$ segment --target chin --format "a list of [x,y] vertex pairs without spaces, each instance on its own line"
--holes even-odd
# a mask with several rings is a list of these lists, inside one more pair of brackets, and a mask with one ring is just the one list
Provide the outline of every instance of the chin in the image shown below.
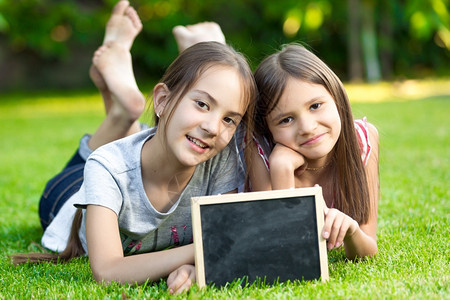
[[200,157],[195,157],[187,159],[183,161],[181,161],[182,164],[189,167],[194,167],[210,159],[212,157],[208,157],[202,156]]
[[329,153],[330,152],[324,152],[322,153],[316,153],[308,155],[309,154],[304,155],[306,154],[303,155],[307,161],[314,161],[322,159],[327,157]]

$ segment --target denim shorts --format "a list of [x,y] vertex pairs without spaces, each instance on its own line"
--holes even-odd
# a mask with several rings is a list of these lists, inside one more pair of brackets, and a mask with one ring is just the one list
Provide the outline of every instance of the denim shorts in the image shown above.
[[79,149],[77,151],[62,171],[50,180],[47,184],[41,197],[39,205],[39,214],[42,227],[45,230],[67,200],[79,190],[83,181],[84,175],[84,167],[86,162],[79,154]]

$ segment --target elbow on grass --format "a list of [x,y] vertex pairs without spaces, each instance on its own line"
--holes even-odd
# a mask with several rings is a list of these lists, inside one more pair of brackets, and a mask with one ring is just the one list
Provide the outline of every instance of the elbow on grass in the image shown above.
[[98,284],[106,285],[110,285],[112,283],[116,281],[120,282],[119,278],[113,274],[111,269],[107,267],[102,267],[96,266],[91,264],[91,269],[93,276],[95,280]]
[[378,253],[378,248],[376,245],[375,248],[370,250],[365,253],[359,255],[354,253],[348,253],[346,250],[346,258],[349,260],[354,261],[356,262],[375,257]]

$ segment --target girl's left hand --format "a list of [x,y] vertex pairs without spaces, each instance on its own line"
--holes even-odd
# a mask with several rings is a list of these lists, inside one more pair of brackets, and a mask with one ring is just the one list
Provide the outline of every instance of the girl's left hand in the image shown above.
[[324,227],[322,233],[323,238],[327,240],[327,246],[329,250],[340,247],[343,243],[344,239],[351,236],[358,230],[359,226],[357,222],[349,216],[342,212],[337,209],[330,209],[325,206],[324,210],[324,214],[325,218]]
[[189,289],[196,279],[195,270],[195,265],[183,265],[169,274],[167,281],[168,288],[169,294],[174,294],[189,290]]

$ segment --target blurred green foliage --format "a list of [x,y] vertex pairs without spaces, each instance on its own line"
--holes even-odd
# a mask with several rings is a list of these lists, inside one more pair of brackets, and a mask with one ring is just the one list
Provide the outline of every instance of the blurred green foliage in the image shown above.
[[[136,73],[151,78],[158,78],[177,54],[176,45],[170,30],[177,24],[190,24],[202,21],[214,21],[220,24],[228,42],[247,56],[253,67],[264,57],[278,49],[281,44],[292,42],[305,43],[337,72],[343,80],[349,80],[348,66],[354,58],[349,57],[347,49],[350,32],[348,22],[351,12],[351,1],[323,0],[213,0],[130,0],[131,4],[136,8],[144,24],[144,30],[137,39],[132,50]],[[63,64],[82,54],[87,65],[93,52],[103,39],[104,27],[116,0],[0,0],[0,61],[12,57],[31,56],[42,65],[50,62]],[[449,0],[352,0],[357,2],[370,5],[377,37],[377,47],[382,65],[390,69],[384,77],[398,78],[449,75],[450,65],[450,18],[448,4]]]

